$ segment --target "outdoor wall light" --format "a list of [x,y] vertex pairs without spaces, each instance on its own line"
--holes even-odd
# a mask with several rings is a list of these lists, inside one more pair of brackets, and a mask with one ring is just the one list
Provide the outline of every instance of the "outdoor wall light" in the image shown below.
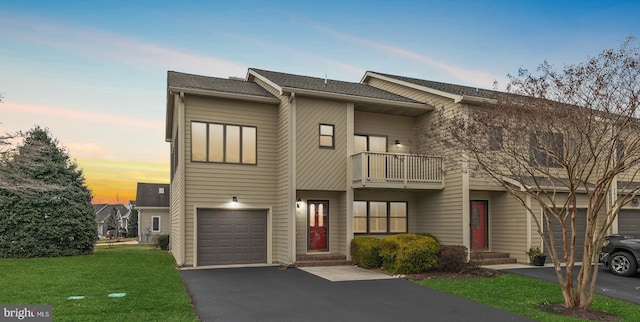
[[302,202],[303,201],[299,198],[296,203],[296,207],[299,208],[301,208]]
[[401,146],[400,145],[400,142],[397,138],[395,141],[396,148],[397,147]]
[[238,200],[239,199],[235,196],[232,197],[232,202],[235,204],[237,204]]

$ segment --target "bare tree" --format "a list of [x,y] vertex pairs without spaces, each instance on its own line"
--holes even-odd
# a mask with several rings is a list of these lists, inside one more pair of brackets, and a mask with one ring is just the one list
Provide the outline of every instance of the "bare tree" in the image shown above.
[[[435,125],[446,130],[435,134],[441,143],[456,151],[462,151],[462,162],[479,169],[479,173],[489,178],[514,197],[531,214],[546,250],[553,262],[562,290],[565,307],[589,308],[594,295],[599,250],[603,239],[609,232],[619,210],[630,202],[640,191],[638,172],[640,168],[640,122],[638,115],[640,104],[640,53],[631,36],[617,49],[606,50],[597,56],[575,65],[568,65],[558,71],[546,61],[534,73],[521,69],[517,76],[510,76],[507,93],[495,92],[492,100],[475,105],[467,105],[463,111],[451,111],[443,106],[436,108]],[[577,203],[587,203],[585,231],[576,229]],[[551,236],[555,227],[561,227],[562,245],[557,245]],[[581,260],[582,264],[574,286],[573,269],[575,262]],[[577,236],[584,236],[584,245],[576,245]],[[582,247],[582,258],[574,258]],[[561,262],[566,263],[566,268],[561,267]]]

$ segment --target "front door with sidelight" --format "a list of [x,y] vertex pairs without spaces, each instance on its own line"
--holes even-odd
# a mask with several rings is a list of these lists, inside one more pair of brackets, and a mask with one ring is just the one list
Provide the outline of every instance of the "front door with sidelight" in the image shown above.
[[329,251],[329,246],[328,242],[329,240],[329,202],[325,200],[308,200],[307,205],[308,239],[308,251]]

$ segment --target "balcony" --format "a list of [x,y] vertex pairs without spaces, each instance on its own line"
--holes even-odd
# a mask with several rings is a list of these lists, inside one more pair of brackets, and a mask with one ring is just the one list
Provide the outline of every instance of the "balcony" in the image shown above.
[[372,152],[363,152],[352,156],[353,174],[353,188],[379,188],[402,189],[424,190],[439,189],[443,189],[443,165],[442,158],[422,155]]

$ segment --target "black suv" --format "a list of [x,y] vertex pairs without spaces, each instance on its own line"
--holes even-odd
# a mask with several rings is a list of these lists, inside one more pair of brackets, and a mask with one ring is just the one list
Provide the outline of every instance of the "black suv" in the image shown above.
[[636,236],[612,235],[604,238],[599,259],[613,274],[624,276],[632,276],[636,274],[640,261],[640,238]]

